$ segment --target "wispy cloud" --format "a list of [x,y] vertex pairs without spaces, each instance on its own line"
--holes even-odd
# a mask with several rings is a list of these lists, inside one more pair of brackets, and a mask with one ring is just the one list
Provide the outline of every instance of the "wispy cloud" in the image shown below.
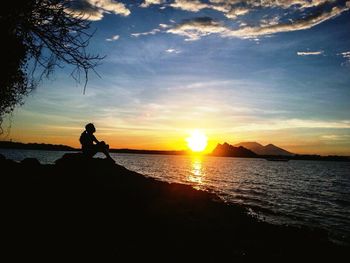
[[170,48],[166,50],[164,50],[168,53],[173,53],[177,54],[181,52],[181,51],[176,49]]
[[265,121],[263,123],[253,123],[240,125],[235,127],[234,130],[239,131],[269,131],[273,130],[294,129],[300,128],[313,129],[350,129],[350,120],[336,121],[320,121],[314,120],[292,119],[287,120]]
[[298,51],[297,54],[299,56],[306,56],[315,55],[319,55],[323,54],[323,51]]
[[350,51],[346,51],[348,52],[344,52],[340,53],[342,54],[344,58],[350,58]]
[[115,41],[119,39],[121,37],[119,35],[115,35],[110,38],[107,38],[106,41]]
[[160,29],[157,28],[152,30],[151,31],[139,33],[132,33],[131,35],[135,37],[150,35],[154,35],[159,32],[160,32]]
[[185,41],[190,41],[199,40],[201,37],[206,36],[213,34],[219,34],[224,35],[229,29],[220,23],[214,20],[209,17],[201,17],[190,20],[186,20],[183,22],[168,30],[167,31],[168,33],[180,35],[186,37]]
[[232,8],[230,11],[226,12],[225,16],[228,18],[233,19],[238,18],[236,17],[244,15],[250,12],[250,10],[251,9],[242,7],[238,7],[236,8]]
[[72,2],[71,7],[68,11],[75,15],[81,16],[88,20],[95,21],[101,20],[105,14],[115,14],[124,16],[128,16],[131,12],[124,4],[116,1],[110,0],[76,0]]
[[[173,8],[196,13],[204,9],[212,9],[222,13],[225,17],[235,20],[239,17],[244,16],[255,10],[266,10],[265,14],[269,14],[262,17],[257,24],[252,25],[247,21],[241,19],[237,22],[240,28],[228,26],[229,25],[209,17],[199,17],[192,19],[185,20],[176,25],[159,24],[161,29],[167,29],[168,33],[184,36],[186,41],[191,41],[198,40],[205,36],[216,34],[222,37],[231,38],[235,37],[240,38],[249,38],[253,39],[262,36],[272,35],[278,33],[296,31],[309,29],[323,22],[333,18],[350,9],[350,1],[343,2],[322,0],[312,1],[305,0],[289,1],[275,1],[271,0],[261,1],[256,1],[250,0],[246,1],[238,0],[211,0],[207,2],[199,0],[176,0],[172,1],[152,0],[147,0],[142,4],[144,8],[152,4],[158,4],[165,8]],[[155,29],[151,31],[143,33],[133,33],[134,36],[153,34],[161,31]],[[280,13],[273,13],[279,9],[288,9],[288,12]],[[313,8],[323,6],[315,12]]]
[[350,139],[350,135],[338,134],[327,134],[329,135],[325,135],[321,136],[321,139],[325,140],[338,141],[349,141]]
[[287,23],[283,24],[278,23],[273,25],[267,26],[244,27],[237,30],[228,30],[224,36],[228,36],[246,38],[250,38],[258,36],[269,35],[284,32],[288,32],[309,29],[325,21],[337,16],[343,12],[349,10],[350,4],[350,0],[345,6],[341,7],[334,7],[329,11],[325,11],[322,13],[316,14],[312,14],[294,22]]
[[[198,40],[204,36],[216,34],[222,37],[231,38],[235,37],[240,38],[254,38],[278,33],[309,29],[321,23],[339,15],[350,8],[350,1],[340,1],[318,0],[313,1],[305,0],[290,1],[290,0],[281,1],[269,0],[260,1],[248,0],[211,0],[207,1],[199,0],[144,0],[138,7],[147,8],[153,5],[159,5],[161,9],[169,8],[180,9],[188,12],[197,13],[204,9],[211,9],[223,14],[226,17],[238,23],[239,28],[230,26],[216,20],[199,18],[184,21],[170,28],[170,25],[164,24],[160,24],[158,29],[154,29],[148,32],[138,33],[131,34],[136,37],[159,33],[161,29],[168,29],[168,33],[177,34],[185,37],[187,41],[191,41]],[[72,6],[71,11],[75,14],[80,14],[90,20],[101,20],[105,14],[115,14],[124,16],[128,16],[131,12],[124,3],[111,0],[77,0],[72,2]],[[252,25],[249,21],[241,18],[257,10],[263,11],[265,15],[261,17],[259,23]],[[281,15],[281,9],[286,11]],[[316,11],[314,7],[319,7]],[[241,21],[237,21],[239,17]]]
[[167,24],[160,23],[158,28],[155,28],[149,31],[145,32],[135,33],[130,34],[135,37],[151,35],[154,35],[161,32],[165,32],[166,29],[171,28],[171,26]]
[[343,58],[347,60],[347,62],[350,62],[350,51],[348,51],[344,52],[340,53],[340,54]]
[[[303,9],[307,8],[316,7],[322,5],[323,5],[328,2],[335,2],[337,1],[321,0],[311,0],[313,1],[307,0],[284,0],[280,1],[272,0],[260,1],[248,0],[249,3],[254,6],[271,7],[278,7],[286,9],[291,7]],[[226,0],[221,0],[222,3]],[[235,1],[238,2],[243,2],[241,1]],[[216,0],[212,0],[210,1],[214,1]]]
[[260,25],[256,26],[243,26],[238,29],[233,29],[220,22],[216,21],[209,17],[201,17],[190,20],[186,20],[167,31],[169,33],[181,35],[186,37],[185,41],[191,41],[198,40],[202,37],[207,35],[216,34],[222,37],[254,38],[261,36],[270,35],[278,33],[309,29],[348,10],[350,6],[350,0],[344,7],[334,7],[329,11],[325,11],[316,15],[312,14],[294,22],[280,24],[277,19],[272,20],[274,23],[268,23],[264,20],[262,20]]
[[164,24],[163,24],[162,23],[160,24],[159,25],[160,28],[165,28],[163,29],[168,28],[170,27],[170,25]]
[[186,11],[193,12],[198,12],[204,9],[211,9],[224,13],[226,17],[233,19],[238,17],[239,16],[244,15],[250,12],[251,9],[245,7],[237,6],[235,5],[246,2],[248,1],[218,1],[214,0],[207,3],[202,1],[196,0],[175,0],[174,2],[169,5],[170,6],[174,8],[179,9]]

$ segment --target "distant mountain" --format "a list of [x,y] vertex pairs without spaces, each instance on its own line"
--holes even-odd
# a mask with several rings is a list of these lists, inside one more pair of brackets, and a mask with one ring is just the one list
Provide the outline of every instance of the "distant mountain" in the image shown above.
[[256,142],[243,142],[233,145],[237,147],[241,146],[246,148],[252,151],[257,154],[262,155],[270,155],[289,156],[293,156],[294,154],[288,151],[276,146],[272,144],[267,144],[269,145],[264,146]]
[[257,154],[246,148],[241,146],[237,147],[231,145],[225,142],[224,144],[218,144],[214,150],[212,151],[212,155],[217,156],[236,157],[258,157]]

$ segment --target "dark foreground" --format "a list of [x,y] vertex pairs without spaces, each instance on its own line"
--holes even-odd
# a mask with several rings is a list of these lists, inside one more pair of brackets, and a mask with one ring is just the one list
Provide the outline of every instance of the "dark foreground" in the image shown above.
[[281,226],[276,226],[262,222],[246,214],[244,208],[224,203],[212,194],[195,190],[185,185],[164,183],[148,178],[102,159],[86,160],[78,154],[69,154],[52,165],[41,165],[34,159],[28,159],[18,163],[0,157],[1,177],[1,187],[4,194],[2,212],[3,238],[3,248],[13,261],[19,260],[41,260],[49,262],[53,260],[92,260],[98,262],[125,260],[130,261],[137,259],[142,261],[159,259],[165,262],[175,260],[225,260],[238,262],[256,260],[294,261],[299,260],[339,260],[348,254],[345,247],[338,246],[327,240],[327,233],[319,230]]

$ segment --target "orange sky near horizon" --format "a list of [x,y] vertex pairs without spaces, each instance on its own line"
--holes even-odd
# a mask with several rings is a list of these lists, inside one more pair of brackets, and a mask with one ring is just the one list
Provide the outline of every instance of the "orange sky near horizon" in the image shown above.
[[[222,143],[226,142],[233,145],[242,142],[255,141],[264,145],[271,143],[291,152],[301,154],[342,155],[350,155],[350,151],[340,143],[330,144],[335,140],[328,140],[327,136],[324,141],[320,135],[320,137],[300,135],[289,129],[272,131],[245,131],[241,133],[233,133],[212,131],[212,130],[201,129],[206,135],[208,139],[208,143],[206,148],[202,153],[210,153],[218,143]],[[186,139],[194,129],[177,129],[173,131],[135,130],[131,129],[127,130],[115,130],[108,128],[104,128],[103,124],[99,123],[96,127],[96,131],[95,136],[100,140],[104,140],[113,148],[118,149],[122,148],[146,150],[189,150]],[[60,144],[67,145],[76,148],[80,148],[79,137],[84,128],[83,124],[79,127],[51,127],[40,124],[27,127],[20,125],[16,125],[16,118],[14,118],[10,133],[6,133],[6,125],[4,130],[4,134],[0,136],[0,140],[9,140],[26,143],[37,143]]]

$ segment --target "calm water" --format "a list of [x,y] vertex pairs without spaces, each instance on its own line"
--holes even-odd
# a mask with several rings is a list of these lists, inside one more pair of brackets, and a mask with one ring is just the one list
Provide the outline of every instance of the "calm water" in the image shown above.
[[[350,244],[350,163],[339,162],[306,161],[272,162],[261,159],[210,157],[152,155],[130,154],[111,154],[117,163],[122,165],[129,169],[163,181],[189,184],[196,188],[210,191],[216,193],[229,202],[242,204],[265,220],[271,222],[281,224],[308,225],[328,230],[333,240]],[[11,159],[19,161],[27,157],[35,157],[42,163],[52,163],[62,156],[64,152],[52,151],[8,150],[0,149],[0,153]]]

